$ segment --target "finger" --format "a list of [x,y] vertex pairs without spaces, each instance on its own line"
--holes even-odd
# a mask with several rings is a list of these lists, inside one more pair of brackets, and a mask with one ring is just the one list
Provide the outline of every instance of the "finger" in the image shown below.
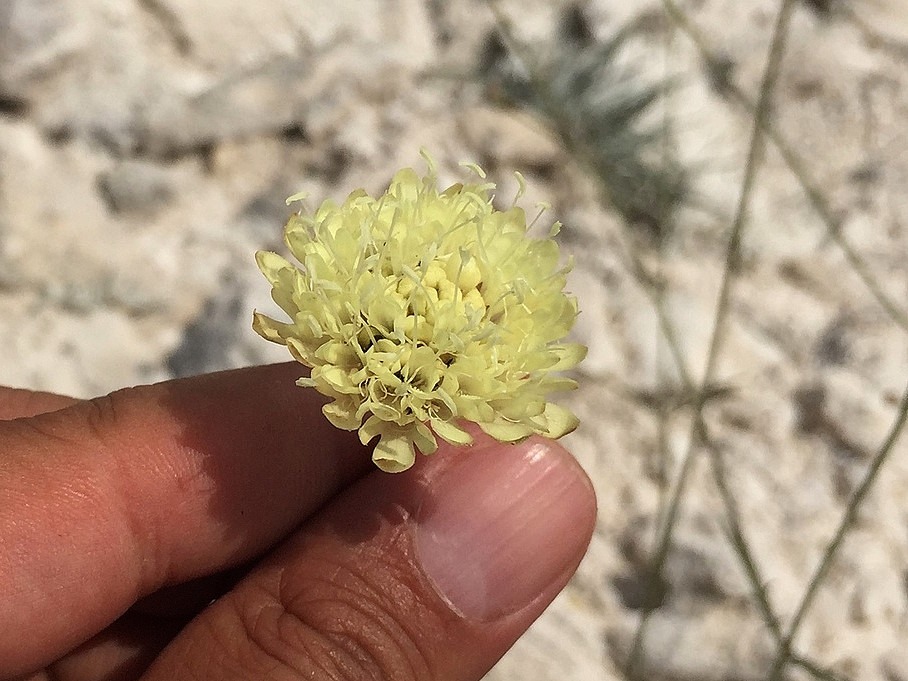
[[27,390],[0,386],[0,420],[8,420],[18,418],[29,417],[61,409],[77,403],[77,399],[53,393]]
[[56,681],[95,681],[102,679],[129,681],[139,678],[151,662],[189,620],[218,597],[223,596],[249,569],[238,569],[227,571],[163,589],[141,600],[122,617],[86,642],[51,665],[45,672],[46,676],[26,681],[42,681],[47,678]]
[[131,681],[139,678],[147,669],[153,660],[186,623],[182,620],[150,617],[128,614],[102,632],[46,669],[44,679],[55,681],[97,681],[102,680]]
[[285,679],[368,679],[476,681],[488,670],[564,586],[583,555],[595,523],[595,501],[591,485],[573,458],[555,443],[534,439],[519,445],[486,444],[468,450],[442,451],[409,472],[394,476],[375,472],[342,494],[235,589],[198,616],[162,653],[143,680],[280,678]]
[[293,385],[300,372],[298,365],[280,365],[221,373],[127,390],[34,418],[0,422],[0,622],[0,669],[18,674],[45,665],[121,616],[137,599],[167,584],[174,584],[245,562],[277,541],[369,465],[369,456],[353,435],[333,429],[320,414],[321,397]]

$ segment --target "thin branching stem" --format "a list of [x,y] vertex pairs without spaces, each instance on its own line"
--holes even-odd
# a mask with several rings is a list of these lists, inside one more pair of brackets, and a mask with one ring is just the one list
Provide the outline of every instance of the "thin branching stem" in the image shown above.
[[[688,451],[684,459],[689,459],[698,444],[703,409],[724,337],[725,323],[730,310],[730,298],[740,252],[740,245],[749,212],[750,201],[761,156],[764,148],[763,121],[768,117],[771,106],[771,96],[780,70],[788,27],[795,4],[794,0],[784,0],[774,29],[767,63],[765,68],[746,161],[743,181],[726,249],[725,261],[700,388],[697,392]],[[679,475],[679,483],[676,487],[677,500],[669,506],[669,515],[666,516],[656,555],[659,562],[664,561],[678,509],[686,478]],[[682,465],[682,474],[690,471],[689,465]]]
[[[774,663],[771,678],[779,678],[787,662],[800,667],[818,679],[840,681],[843,677],[823,668],[792,650],[793,636],[829,567],[830,563],[850,524],[862,497],[866,494],[888,451],[885,445],[861,488],[856,493],[853,500],[856,504],[850,505],[839,531],[829,546],[813,580],[795,619],[788,635],[784,635],[772,608],[761,576],[742,532],[739,513],[733,496],[729,490],[720,454],[710,440],[703,421],[701,437],[711,454],[713,476],[722,497],[729,525],[730,538],[748,577],[758,606],[765,622],[780,646],[778,658]],[[842,232],[839,221],[826,197],[811,180],[804,163],[782,137],[769,119],[765,118],[759,121],[789,167],[799,180],[812,206],[827,226],[830,235],[842,250],[851,265],[879,303],[899,326],[908,330],[908,317],[885,294],[870,272],[869,268]],[[692,39],[706,59],[714,59],[701,34],[672,0],[662,0],[667,12]],[[733,85],[727,84],[734,98],[752,112],[758,110],[744,93]],[[904,404],[887,442],[890,447],[904,423]]]
[[[740,511],[735,496],[728,483],[722,452],[709,435],[705,422],[700,421],[701,438],[710,456],[711,471],[722,500],[728,525],[728,538],[744,570],[762,618],[772,635],[777,645],[781,645],[785,637],[780,621],[772,607],[764,579],[744,534]],[[792,664],[802,668],[819,681],[845,681],[842,677],[799,654],[792,653],[790,660]]]
[[836,9],[860,31],[866,43],[872,47],[884,50],[892,56],[902,60],[908,59],[908,42],[892,38],[877,30],[848,3],[841,3]]
[[[707,385],[712,375],[722,342],[726,318],[728,314],[731,288],[740,254],[740,246],[745,224],[749,214],[750,201],[760,160],[764,151],[766,122],[769,117],[773,92],[781,69],[791,17],[796,5],[795,0],[783,0],[775,26],[767,62],[764,72],[754,116],[752,133],[745,165],[745,172],[726,253],[726,260],[704,373],[703,388]],[[703,407],[705,390],[701,392],[697,407],[698,415]]]
[[811,660],[800,655],[793,653],[791,657],[791,663],[796,666],[801,668],[810,674],[819,681],[850,681],[849,678],[818,665]]
[[[697,436],[704,406],[708,396],[708,388],[711,382],[724,337],[725,324],[730,310],[730,298],[740,252],[740,245],[749,212],[750,201],[762,152],[764,148],[763,122],[769,115],[772,93],[780,71],[788,25],[795,6],[795,0],[783,0],[774,30],[760,91],[760,97],[757,108],[745,166],[745,173],[726,249],[725,261],[702,379],[694,407],[694,416],[689,442],[689,450],[694,451],[699,440]],[[677,502],[670,507],[670,514],[666,519],[656,556],[663,559],[678,509]],[[676,487],[679,498],[683,491],[683,483]],[[686,470],[682,465],[682,473]]]
[[694,382],[686,362],[676,330],[670,318],[661,282],[653,283],[651,277],[647,274],[638,254],[630,244],[630,239],[622,239],[622,244],[628,252],[631,263],[630,270],[635,280],[649,300],[656,314],[656,318],[663,338],[668,348],[682,384],[687,391],[694,391]]
[[[729,83],[729,90],[735,100],[752,112],[754,126],[738,204],[731,229],[710,342],[701,387],[696,390],[667,311],[662,286],[646,270],[632,243],[623,243],[630,260],[629,270],[648,298],[657,315],[659,326],[685,390],[696,397],[688,448],[666,504],[661,504],[661,531],[646,576],[652,588],[659,588],[660,576],[671,545],[671,537],[697,452],[702,446],[709,453],[712,475],[723,502],[731,543],[744,569],[762,617],[778,644],[779,674],[788,663],[797,666],[821,681],[846,681],[842,677],[794,651],[791,646],[800,620],[796,617],[786,634],[773,610],[761,574],[744,535],[737,503],[729,486],[720,450],[709,436],[703,413],[712,377],[722,344],[733,280],[757,169],[767,137],[773,142],[807,194],[808,200],[827,226],[830,235],[840,247],[851,265],[877,300],[898,324],[908,331],[908,317],[888,299],[864,262],[842,233],[839,221],[826,197],[811,180],[802,160],[778,133],[769,116],[771,97],[781,64],[789,22],[796,3],[792,0],[782,0],[757,104],[753,104],[744,93]],[[568,151],[585,166],[583,150],[574,148],[568,136],[562,134],[558,108],[529,51],[517,40],[508,20],[496,5],[492,4],[502,36],[512,55],[522,61],[534,89]],[[639,678],[646,626],[654,609],[649,608],[642,612],[625,671],[629,678]],[[667,12],[688,35],[708,60],[713,58],[706,42],[673,0],[662,0]],[[828,568],[821,563],[822,572],[805,594],[804,613]],[[844,531],[826,548],[829,561],[845,535]],[[904,403],[891,438],[893,443],[905,420]],[[665,428],[666,413],[660,411],[660,427]],[[870,479],[863,493],[873,484]]]
[[[819,679],[835,679],[839,677],[791,651],[794,638],[848,531],[852,527],[858,511],[904,426],[908,405],[908,391],[906,391],[896,419],[888,436],[851,500],[834,537],[827,546],[815,573],[811,579],[785,635],[779,642],[779,649],[768,676],[773,681],[780,680],[788,663],[795,663]],[[798,179],[812,206],[827,226],[829,235],[841,249],[849,263],[873,296],[896,324],[908,332],[908,315],[887,296],[871,273],[869,267],[842,231],[840,222],[825,196],[811,179],[804,163],[767,117],[759,117],[760,101],[755,107],[741,90],[729,83],[729,91],[736,100],[754,113],[754,120],[764,127],[767,137],[771,139],[785,162]],[[779,635],[778,622],[773,613],[743,537],[732,528],[733,539],[751,582],[755,588],[755,596],[764,618],[774,635]],[[693,40],[706,58],[713,59],[704,39],[672,0],[662,0],[668,13]],[[721,468],[714,468],[716,480],[721,492],[723,485]],[[737,514],[727,513],[730,520]],[[726,511],[733,508],[726,502]]]
[[[826,197],[812,177],[804,161],[769,118],[762,120],[767,138],[771,140],[783,160],[795,177],[805,193],[811,206],[825,225],[828,235],[841,250],[851,266],[873,297],[887,314],[899,327],[908,333],[908,312],[893,301],[873,274],[870,267],[858,252],[842,229],[841,220]],[[689,38],[698,50],[706,63],[713,64],[719,61],[703,34],[673,0],[662,0],[666,13]],[[755,105],[745,93],[731,81],[723,82],[723,87],[733,101],[753,115],[758,110],[759,102]]]
[[710,456],[713,477],[719,491],[725,509],[728,526],[729,538],[742,564],[764,621],[778,642],[783,638],[782,628],[769,600],[769,596],[764,585],[764,581],[744,535],[737,502],[727,480],[723,458],[720,449],[708,434],[705,423],[701,422],[701,438]]
[[[774,26],[768,57],[761,84],[745,166],[745,172],[727,246],[723,271],[702,380],[697,392],[687,450],[683,459],[678,477],[666,510],[648,571],[651,579],[658,581],[671,546],[671,539],[697,452],[701,443],[703,412],[716,363],[724,340],[725,324],[729,313],[732,285],[735,280],[742,236],[749,213],[750,202],[760,161],[765,145],[764,128],[771,109],[772,95],[781,69],[791,17],[795,7],[795,0],[783,0]],[[635,644],[626,665],[626,673],[634,679],[640,666],[643,634],[650,613],[644,612],[634,637]]]
[[885,440],[874,457],[863,478],[850,499],[839,525],[832,539],[827,545],[818,565],[810,580],[794,614],[770,671],[769,680],[776,681],[783,678],[784,669],[790,659],[792,644],[799,629],[847,534],[854,524],[862,504],[877,478],[883,466],[888,459],[904,427],[908,413],[908,387],[906,387],[898,408],[896,417]]

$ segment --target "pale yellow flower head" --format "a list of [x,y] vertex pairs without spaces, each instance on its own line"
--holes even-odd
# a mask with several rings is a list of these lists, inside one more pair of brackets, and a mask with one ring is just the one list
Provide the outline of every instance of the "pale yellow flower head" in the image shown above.
[[574,367],[586,354],[585,346],[563,342],[577,314],[576,300],[563,292],[568,267],[559,267],[559,250],[553,238],[529,239],[525,214],[516,206],[502,212],[492,208],[493,183],[456,184],[440,192],[430,160],[430,173],[420,178],[411,168],[398,171],[385,194],[376,199],[357,189],[340,206],[327,200],[313,215],[293,214],[285,228],[285,241],[301,268],[272,252],[257,252],[258,266],[272,285],[272,298],[291,320],[283,323],[256,312],[253,327],[265,339],[286,345],[294,358],[311,369],[310,377],[297,382],[333,399],[322,411],[339,428],[358,431],[363,444],[379,437],[372,459],[384,471],[399,472],[413,465],[416,449],[427,455],[437,450],[436,436],[457,446],[471,443],[471,436],[460,426],[468,420],[499,441],[518,441],[534,433],[557,439],[577,426],[576,416],[547,400],[550,393],[577,387],[575,382],[556,373]]

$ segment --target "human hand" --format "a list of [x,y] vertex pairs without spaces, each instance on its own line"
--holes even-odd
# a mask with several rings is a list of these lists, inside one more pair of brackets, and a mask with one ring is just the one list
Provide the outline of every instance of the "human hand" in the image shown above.
[[0,388],[0,420],[0,442],[0,678],[66,681],[221,679],[366,679],[476,681],[495,663],[563,587],[584,554],[596,518],[592,486],[574,460],[556,443],[535,438],[513,446],[479,439],[473,447],[423,457],[412,470],[396,475],[376,471],[354,434],[334,430],[319,413],[319,396],[292,383],[301,370],[294,364],[239,370],[125,390],[92,401]]

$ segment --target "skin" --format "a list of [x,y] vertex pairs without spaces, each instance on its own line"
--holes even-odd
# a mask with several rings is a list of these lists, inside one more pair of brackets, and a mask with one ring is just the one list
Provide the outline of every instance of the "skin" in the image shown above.
[[405,473],[394,475],[377,472],[355,435],[333,429],[320,414],[321,397],[292,383],[301,371],[298,365],[276,365],[220,373],[124,390],[92,400],[0,387],[0,632],[0,679],[80,681],[215,679],[372,679],[460,681],[478,680],[518,638],[572,576],[592,531],[596,507],[591,489],[570,550],[556,574],[516,610],[483,620],[463,616],[440,594],[422,568],[414,548],[414,517],[427,493],[444,493],[437,481],[456,460],[473,454],[444,448]]

